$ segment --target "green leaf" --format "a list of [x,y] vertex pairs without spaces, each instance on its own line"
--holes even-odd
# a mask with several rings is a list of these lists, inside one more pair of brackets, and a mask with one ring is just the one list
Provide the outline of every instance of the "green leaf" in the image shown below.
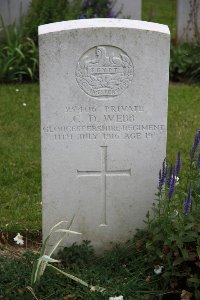
[[40,256],[43,256],[45,252],[47,243],[51,236],[51,234],[56,227],[63,223],[68,223],[68,221],[61,221],[59,222],[51,228],[51,229],[48,236],[46,238],[43,244],[40,252]]
[[78,232],[65,229],[58,229],[54,231],[60,233],[58,232],[62,233],[61,232],[75,234],[75,235],[79,235],[83,234]]
[[193,278],[189,278],[187,281],[191,283],[198,284],[200,285],[200,279],[195,277],[191,277]]
[[48,266],[52,268],[62,274],[68,277],[77,282],[78,282],[87,287],[89,287],[89,285],[87,283],[80,279],[74,276],[59,269],[52,265],[47,264],[49,265]]
[[152,247],[153,242],[151,241],[147,241],[146,243],[146,247],[147,249],[151,249]]
[[31,284],[32,286],[37,282],[41,279],[40,278],[43,274],[47,265],[47,262],[43,261],[38,259],[38,260],[35,261],[34,264],[31,277]]
[[200,260],[200,246],[197,246],[196,250],[199,258]]
[[52,262],[52,263],[55,262],[61,262],[58,260],[54,259],[47,255],[44,255],[37,260],[42,261],[44,261],[49,263]]
[[27,69],[31,79],[33,79],[33,72],[32,71],[28,66]]
[[183,256],[184,260],[188,260],[189,259],[189,255],[187,250],[185,249],[180,249]]
[[[50,257],[59,245],[63,239],[66,235],[65,231],[61,236],[61,237],[57,242],[52,248],[49,254]],[[75,217],[75,215],[74,215],[67,228],[68,231],[70,229]],[[54,227],[54,228],[63,222],[67,222],[66,221],[62,221],[60,222],[55,226]]]
[[35,284],[36,280],[37,266],[38,268],[37,264],[38,266],[38,260],[35,260],[33,264],[31,276],[31,286],[33,286]]
[[21,50],[19,48],[15,48],[16,52],[24,59],[25,59],[25,57]]
[[188,230],[195,226],[195,223],[190,223],[185,226],[185,230]]

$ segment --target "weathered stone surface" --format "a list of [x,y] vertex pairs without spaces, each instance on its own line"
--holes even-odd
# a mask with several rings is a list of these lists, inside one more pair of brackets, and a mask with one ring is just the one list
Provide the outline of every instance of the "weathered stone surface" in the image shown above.
[[200,42],[200,0],[178,0],[177,9],[177,38],[178,42]]
[[151,207],[158,182],[158,173],[161,163],[165,156],[166,146],[167,104],[168,82],[169,47],[170,40],[168,26],[132,20],[106,19],[94,19],[63,22],[39,26],[40,66],[41,114],[42,150],[43,227],[43,233],[45,237],[50,229],[56,222],[72,218],[75,213],[74,229],[83,233],[81,237],[69,241],[91,240],[96,250],[100,251],[110,247],[110,243],[123,242],[132,236],[136,228],[143,226],[143,220],[147,211]]
[[142,1],[140,0],[117,0],[114,6],[114,12],[117,13],[119,12],[118,18],[127,18],[137,20],[141,20],[142,6]]
[[[5,24],[5,25],[9,25],[15,22],[18,25],[20,18],[23,15],[27,12],[31,2],[31,0],[0,0],[0,16],[2,17]],[[0,23],[0,28],[1,26],[1,21]]]

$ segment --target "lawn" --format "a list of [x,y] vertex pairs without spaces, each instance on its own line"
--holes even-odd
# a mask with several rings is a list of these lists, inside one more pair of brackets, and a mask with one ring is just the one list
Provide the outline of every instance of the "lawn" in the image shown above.
[[172,39],[174,40],[176,36],[176,6],[177,1],[175,0],[169,0],[165,1],[161,0],[143,0],[142,3],[142,20],[145,21],[153,22],[168,25],[170,30]]
[[38,85],[30,85],[32,84],[22,85],[0,85],[0,91],[1,107],[0,120],[1,142],[0,141],[1,167],[0,177],[1,193],[1,215],[0,228],[11,230],[39,230],[41,227],[41,195],[40,156],[40,143],[39,120],[39,100]]
[[169,90],[169,95],[168,118],[168,129],[167,152],[167,157],[169,161],[175,162],[176,156],[177,151],[181,151],[183,163],[183,165],[189,162],[190,157],[189,156],[191,147],[193,143],[194,135],[197,129],[200,128],[200,86],[194,85],[175,84],[171,84]]
[[[1,156],[0,169],[1,200],[0,221],[0,229],[4,231],[13,232],[21,231],[34,232],[41,231],[41,179],[40,170],[41,166],[40,157],[40,124],[39,101],[39,88],[37,84],[0,85],[1,112],[0,113],[0,130],[1,134],[0,151]],[[171,84],[169,90],[168,138],[167,143],[167,155],[168,161],[175,162],[176,154],[180,149],[182,155],[183,165],[189,160],[189,154],[195,132],[200,126],[199,115],[200,117],[200,87],[196,85],[179,85]]]

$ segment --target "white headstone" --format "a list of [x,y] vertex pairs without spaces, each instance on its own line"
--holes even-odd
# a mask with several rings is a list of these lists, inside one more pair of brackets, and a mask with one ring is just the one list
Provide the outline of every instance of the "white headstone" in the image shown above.
[[119,15],[116,17],[132,19],[137,20],[141,20],[142,5],[142,1],[140,0],[116,0],[116,2],[113,9],[115,13],[118,13],[119,11]]
[[82,233],[81,237],[68,241],[90,240],[98,252],[109,247],[112,243],[124,242],[134,234],[136,228],[141,227],[147,210],[151,207],[158,182],[158,171],[165,156],[166,146],[167,108],[169,51],[170,37],[168,27],[164,25],[138,21],[115,19],[93,19],[62,22],[39,26],[40,70],[41,111],[42,150],[43,227],[43,233],[45,237],[50,228],[61,220],[70,220],[75,215],[75,219],[73,229]]
[[178,0],[177,15],[177,41],[180,42],[200,42],[200,0]]
[[[2,17],[5,24],[6,25],[10,25],[15,22],[17,24],[18,24],[21,16],[25,14],[27,12],[31,2],[31,0],[0,0],[0,16]],[[0,23],[0,28],[1,26],[1,21]]]

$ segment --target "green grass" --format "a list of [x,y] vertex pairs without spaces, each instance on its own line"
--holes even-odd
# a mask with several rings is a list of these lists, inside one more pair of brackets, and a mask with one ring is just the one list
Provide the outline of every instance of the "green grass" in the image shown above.
[[29,84],[25,85],[0,85],[1,110],[0,115],[0,130],[1,134],[0,141],[0,154],[1,158],[0,167],[1,205],[0,220],[0,228],[5,228],[6,224],[8,230],[15,230],[26,229],[37,230],[41,228],[41,201],[40,151],[39,115],[39,99],[38,86]]
[[[41,196],[40,153],[40,138],[39,87],[35,84],[19,84],[17,85],[0,85],[0,92],[1,105],[0,118],[0,130],[1,134],[0,141],[0,153],[1,157],[0,166],[1,205],[0,216],[0,229],[17,232],[19,230],[23,230],[27,229],[32,232],[41,230]],[[167,156],[169,161],[175,161],[177,152],[180,150],[183,158],[183,165],[189,158],[189,154],[192,144],[195,132],[200,126],[200,86],[190,85],[171,85],[169,91],[168,139],[167,150]],[[18,93],[15,89],[19,89]],[[22,105],[26,102],[26,106]]]
[[189,162],[190,156],[190,150],[192,146],[196,130],[200,128],[200,86],[196,85],[172,84],[170,85],[169,94],[168,121],[168,129],[167,152],[167,157],[169,161],[175,162],[176,158],[176,153],[181,150],[182,159],[184,165]]
[[[159,300],[154,296],[163,293],[160,276],[155,275],[153,270],[155,266],[146,264],[146,252],[142,241],[138,239],[138,243],[131,241],[122,247],[115,247],[112,251],[105,253],[102,257],[97,257],[87,248],[80,246],[75,246],[67,250],[62,258],[62,264],[56,264],[58,268],[80,278],[89,284],[95,286],[100,286],[106,289],[104,296],[97,292],[92,292],[87,288],[69,279],[49,268],[46,269],[41,279],[40,284],[36,287],[35,292],[38,299],[50,299],[59,300],[68,295],[73,295],[72,300],[108,300],[110,296],[116,296],[123,295],[125,300]],[[11,260],[7,258],[0,258],[0,294],[5,299],[15,299],[26,300],[33,299],[32,294],[25,288],[30,285],[31,269],[33,261],[37,256],[28,252],[24,257]],[[171,297],[170,300],[175,299]]]
[[176,0],[143,0],[142,3],[142,20],[145,21],[149,21],[168,25],[170,30],[172,39],[175,39],[176,35]]

